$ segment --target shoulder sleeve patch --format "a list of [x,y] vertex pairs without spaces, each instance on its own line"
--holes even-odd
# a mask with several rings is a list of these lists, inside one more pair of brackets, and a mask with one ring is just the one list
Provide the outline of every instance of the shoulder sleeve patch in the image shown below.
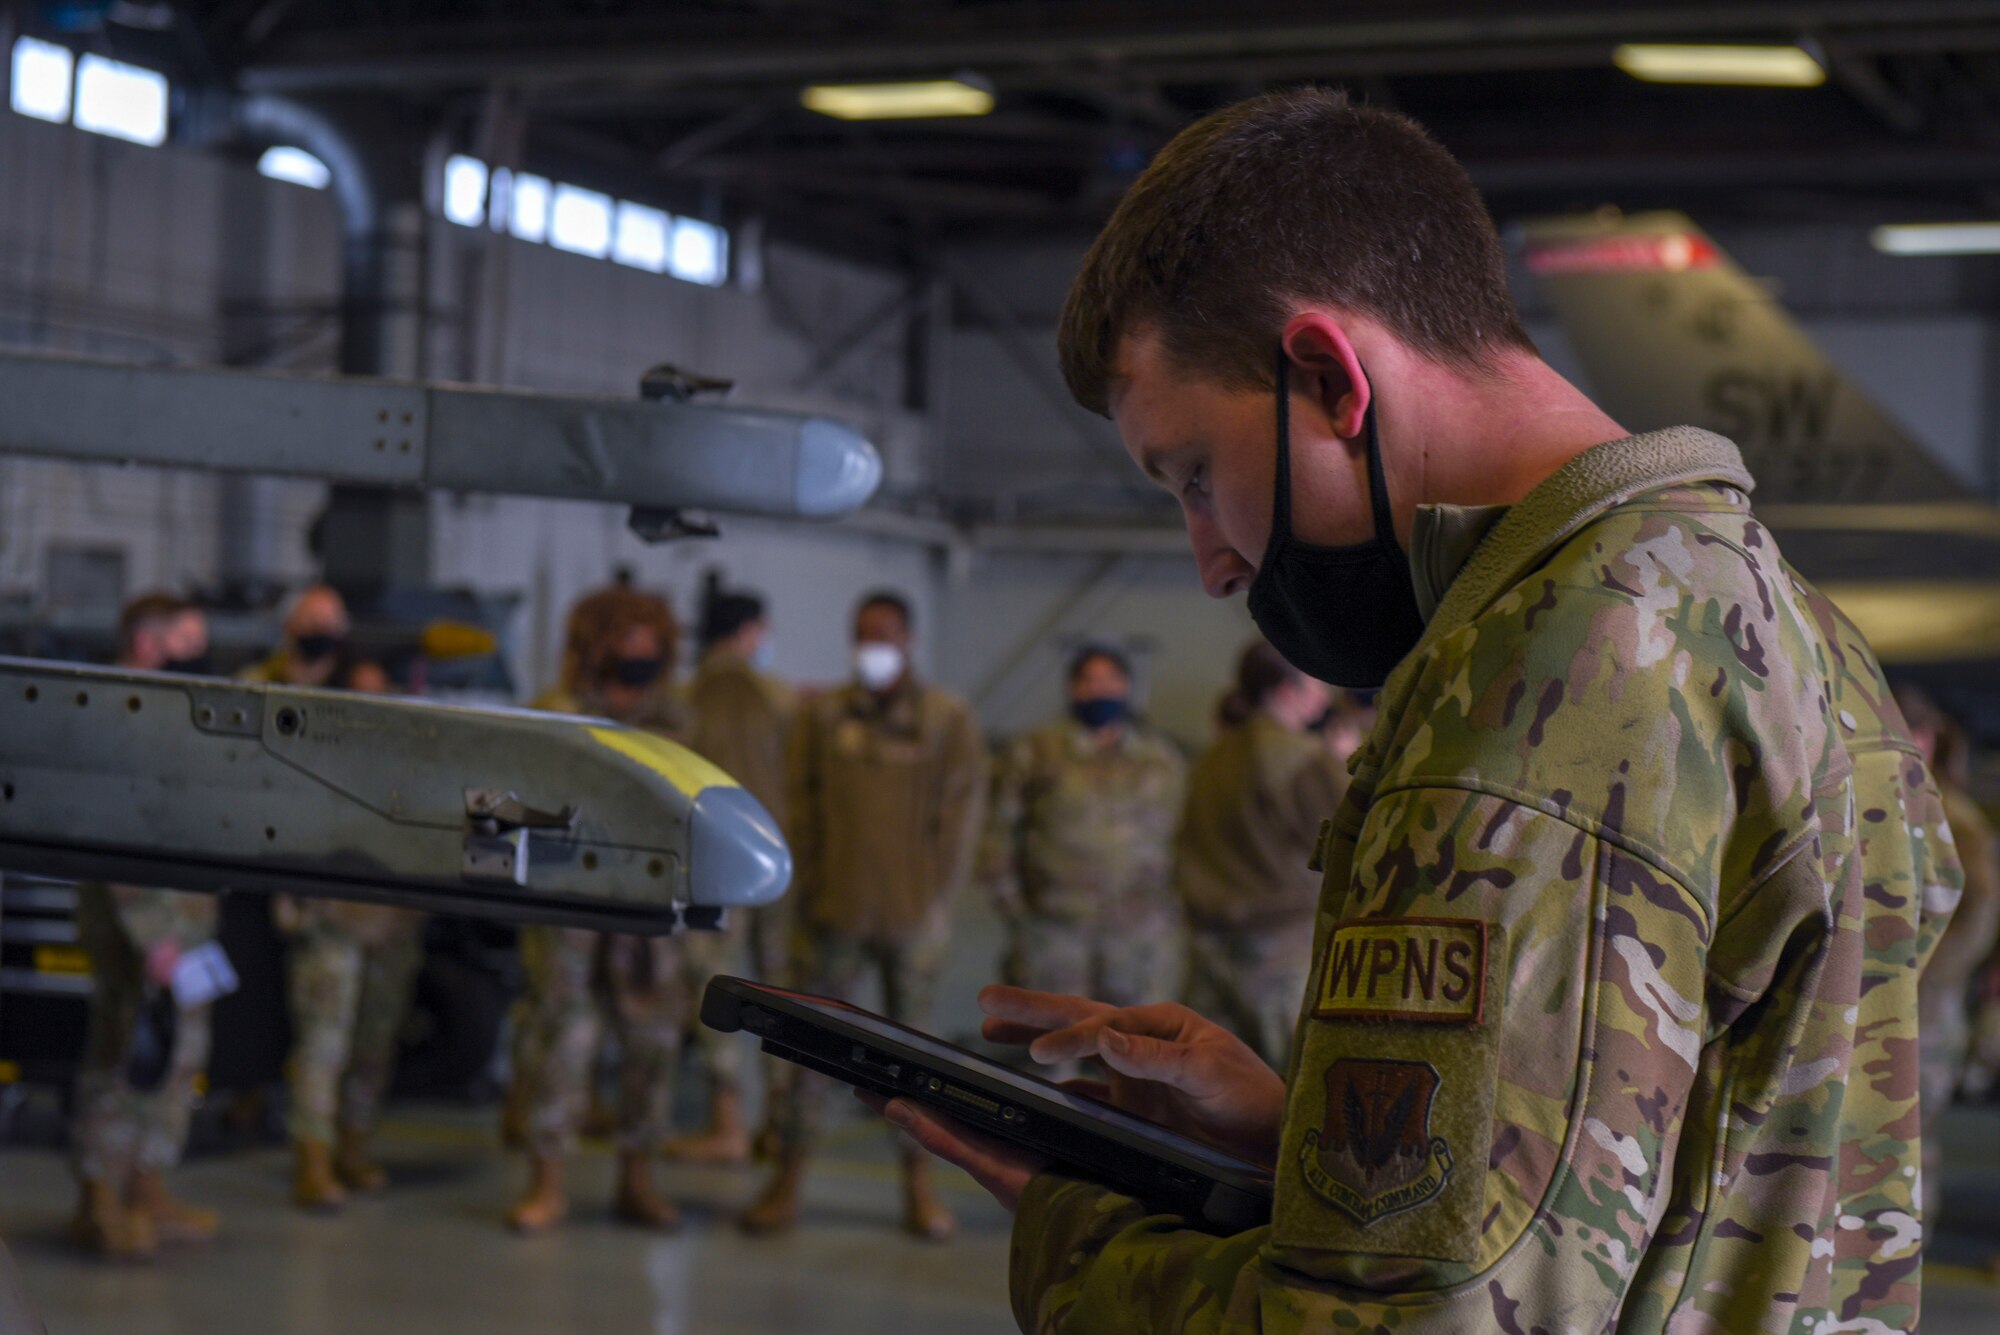
[[1318,1019],[1409,1022],[1476,1026],[1483,1021],[1486,974],[1487,924],[1480,919],[1384,918],[1345,922],[1334,929],[1324,949],[1313,1014]]

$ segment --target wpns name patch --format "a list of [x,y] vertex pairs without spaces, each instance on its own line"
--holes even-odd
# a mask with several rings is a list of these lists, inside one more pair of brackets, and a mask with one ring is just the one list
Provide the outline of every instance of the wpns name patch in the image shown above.
[[1314,1014],[1317,1018],[1475,1025],[1483,1020],[1488,924],[1476,919],[1387,918],[1350,922],[1334,928],[1324,953]]

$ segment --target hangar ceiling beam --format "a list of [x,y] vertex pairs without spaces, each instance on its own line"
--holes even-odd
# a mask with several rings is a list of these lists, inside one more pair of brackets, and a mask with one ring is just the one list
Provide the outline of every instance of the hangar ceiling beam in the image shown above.
[[[1453,4],[1415,8],[1390,2],[1345,6],[1346,16],[1335,21],[1260,20],[1237,9],[1205,21],[1174,21],[1156,5],[1074,8],[1052,24],[1046,5],[993,9],[978,28],[912,20],[891,31],[774,41],[738,31],[716,38],[689,31],[651,41],[635,40],[629,28],[601,28],[596,40],[578,40],[579,25],[517,24],[316,32],[278,41],[238,73],[241,87],[267,91],[468,86],[502,79],[525,87],[630,80],[663,86],[913,73],[969,67],[991,74],[1018,68],[1194,61],[1213,72],[1217,60],[1315,53],[1338,75],[1343,53],[1408,49],[1416,70],[1439,52],[1655,38],[1780,34],[1871,27],[1907,34],[1923,27],[1925,46],[1948,49],[1958,41],[1955,24],[1991,25],[1992,7],[1974,0],[1861,0],[1813,5],[1754,2],[1619,6]],[[467,26],[486,39],[483,44],[464,40]]]

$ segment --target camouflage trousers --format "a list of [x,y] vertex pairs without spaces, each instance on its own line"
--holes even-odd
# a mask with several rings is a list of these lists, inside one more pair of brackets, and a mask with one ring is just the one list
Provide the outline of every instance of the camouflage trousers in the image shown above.
[[527,1147],[538,1157],[560,1157],[572,1149],[589,1100],[600,1040],[608,1030],[620,1050],[616,1143],[622,1152],[651,1152],[672,1130],[672,1097],[677,1058],[687,1016],[685,966],[679,938],[647,938],[538,926],[523,929],[521,947],[529,988],[516,1010],[515,1079]]
[[1293,1034],[1312,970],[1313,922],[1307,917],[1295,929],[1217,930],[1195,925],[1188,931],[1188,967],[1185,1004],[1237,1034],[1280,1073],[1289,1066]]
[[288,1071],[291,1093],[289,1128],[292,1139],[330,1142],[339,1131],[372,1132],[394,1069],[399,1036],[422,957],[418,922],[413,918],[382,943],[367,943],[339,924],[322,922],[307,927],[292,941],[288,966],[294,1040]]
[[[883,997],[881,1014],[912,1028],[927,1029],[933,1006],[936,985],[949,956],[949,922],[941,912],[918,937],[896,941],[870,941],[827,933],[802,925],[794,932],[790,966],[795,986],[801,990],[842,1000],[854,1000],[864,977],[872,971],[879,977]],[[794,1066],[785,1088],[772,1094],[774,1104],[770,1122],[788,1152],[803,1153],[811,1149],[823,1121],[830,1080],[816,1073]]]
[[677,940],[683,953],[687,998],[686,1017],[693,1044],[713,1087],[737,1087],[741,1084],[743,1057],[739,1035],[721,1033],[699,1023],[700,1000],[710,980],[721,974],[744,974],[750,965],[751,912],[735,911],[727,930],[716,932],[688,932]]
[[1002,977],[1008,984],[1053,993],[1088,997],[1121,1007],[1171,1000],[1179,994],[1184,962],[1179,909],[1165,904],[1155,909],[1098,922],[1075,922],[1026,913],[1012,924],[1009,947],[1002,963]]
[[72,1142],[76,1171],[81,1180],[118,1182],[137,1170],[161,1171],[179,1162],[210,1053],[210,1007],[177,1013],[164,1077],[152,1091],[134,1090],[128,1078],[136,1034],[150,992],[140,952],[120,925],[108,899],[99,904],[87,893],[80,901],[78,924],[81,941],[90,958],[93,989],[89,1003],[86,1038],[77,1081]]

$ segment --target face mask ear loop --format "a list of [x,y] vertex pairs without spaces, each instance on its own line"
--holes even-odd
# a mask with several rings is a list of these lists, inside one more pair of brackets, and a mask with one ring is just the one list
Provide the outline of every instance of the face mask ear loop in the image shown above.
[[1289,360],[1281,344],[1277,352],[1275,369],[1277,392],[1276,439],[1276,474],[1274,492],[1274,507],[1271,534],[1267,549],[1267,556],[1278,551],[1282,545],[1290,540],[1292,533],[1292,494],[1289,440]]
[[1366,414],[1367,452],[1372,509],[1376,540],[1385,548],[1397,552],[1402,551],[1396,539],[1377,426],[1374,396],[1371,391],[1370,404]]

